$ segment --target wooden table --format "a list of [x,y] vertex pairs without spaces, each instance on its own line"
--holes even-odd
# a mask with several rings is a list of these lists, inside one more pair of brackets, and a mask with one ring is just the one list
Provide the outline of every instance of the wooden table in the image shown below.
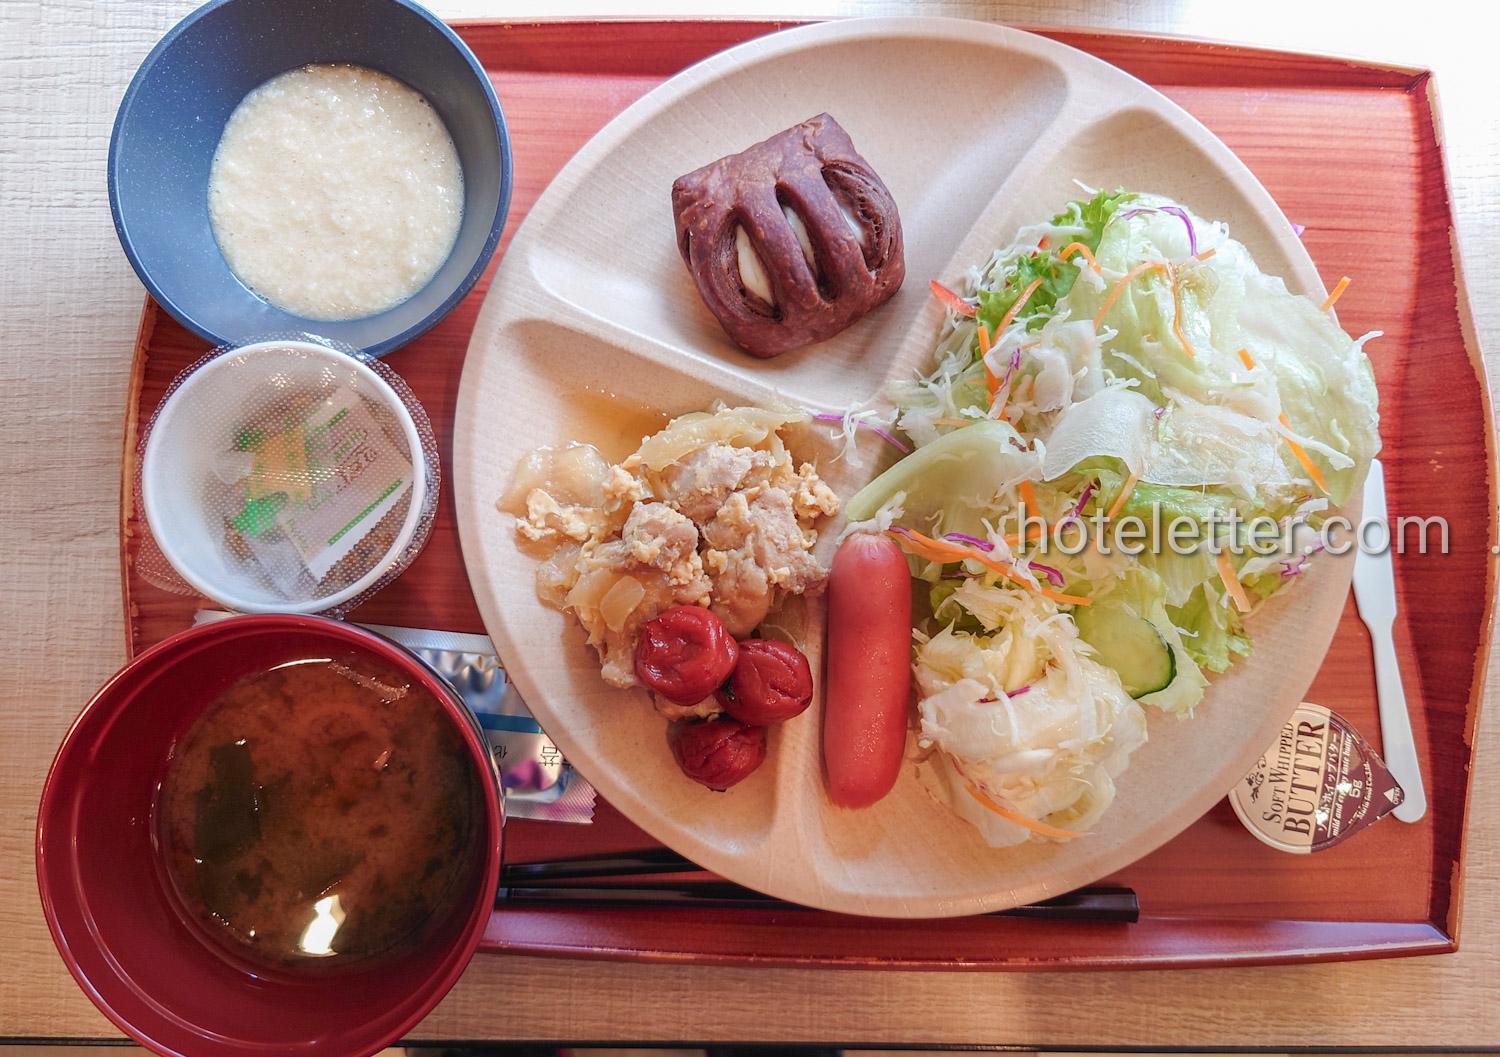
[[[195,0],[7,0],[0,18],[0,429],[0,556],[0,634],[11,647],[9,664],[0,669],[0,937],[0,1037],[107,1038],[117,1034],[74,985],[48,939],[35,890],[32,855],[36,802],[47,763],[78,707],[123,659],[117,528],[121,415],[142,291],[114,239],[103,171],[111,120],[128,79],[151,45]],[[441,1007],[413,1034],[417,1039],[724,1040],[1005,1044],[1024,1046],[1480,1046],[1500,1041],[1500,729],[1492,719],[1479,732],[1461,952],[1449,957],[1242,970],[1073,975],[873,973],[730,969],[493,957],[479,958]],[[1473,20],[1435,5],[1263,1],[1252,5],[1150,0],[1092,8],[1079,0],[900,4],[868,0],[814,3],[642,0],[629,13],[677,15],[944,13],[1022,23],[1110,27],[1208,37],[1428,65],[1438,72],[1453,194],[1478,336],[1491,346],[1490,370],[1500,369],[1500,192],[1500,116],[1493,106],[1493,58],[1488,39]],[[432,5],[447,18],[622,13],[606,2],[442,0]]]

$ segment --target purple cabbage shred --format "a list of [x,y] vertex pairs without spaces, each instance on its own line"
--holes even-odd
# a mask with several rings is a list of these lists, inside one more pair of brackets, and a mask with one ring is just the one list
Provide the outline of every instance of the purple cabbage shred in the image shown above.
[[[875,424],[861,419],[856,421],[856,427],[868,430],[881,438],[904,454],[909,454],[911,450],[909,446],[898,439],[885,429]],[[813,413],[811,417],[817,421],[843,423],[845,415],[834,413]]]

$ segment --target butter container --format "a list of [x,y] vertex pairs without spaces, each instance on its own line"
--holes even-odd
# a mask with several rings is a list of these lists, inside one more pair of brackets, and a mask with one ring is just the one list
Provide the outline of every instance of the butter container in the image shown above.
[[1229,793],[1233,810],[1253,836],[1276,850],[1304,855],[1334,846],[1388,814],[1405,799],[1403,791],[1374,750],[1342,716],[1322,706],[1303,701],[1249,774]]

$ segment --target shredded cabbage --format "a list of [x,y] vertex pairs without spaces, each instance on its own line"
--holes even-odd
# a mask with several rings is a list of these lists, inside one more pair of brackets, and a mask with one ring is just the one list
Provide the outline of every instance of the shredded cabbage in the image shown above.
[[1116,674],[1093,660],[1070,619],[1039,604],[1038,596],[968,581],[953,596],[962,605],[976,607],[987,630],[976,634],[945,627],[916,646],[916,673],[920,693],[921,743],[943,750],[934,775],[956,812],[978,827],[987,841],[997,846],[1021,843],[1032,832],[987,810],[967,788],[968,783],[1019,813],[1074,832],[1086,827],[1108,807],[1114,796],[1113,778],[1123,771],[1132,752],[1147,739],[1144,712],[1123,690]]

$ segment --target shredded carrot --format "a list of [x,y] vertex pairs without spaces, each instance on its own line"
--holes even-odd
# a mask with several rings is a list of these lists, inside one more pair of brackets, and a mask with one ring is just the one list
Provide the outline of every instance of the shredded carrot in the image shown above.
[[1041,284],[1043,280],[1039,277],[1031,282],[1025,289],[1020,296],[1009,308],[997,326],[996,334],[1001,335],[1008,327],[1036,290]]
[[956,293],[934,279],[930,281],[930,286],[934,295],[949,308],[966,317],[974,317],[977,313],[976,306],[963,299]]
[[918,556],[942,563],[966,560],[973,560],[1004,576],[1023,588],[1063,604],[1090,605],[1092,600],[1081,596],[1068,595],[1035,585],[1020,576],[1012,566],[991,557],[981,550],[945,540],[935,540],[911,529],[894,535],[899,544]]
[[1134,268],[1119,280],[1110,292],[1094,318],[1093,325],[1097,329],[1130,282],[1142,275],[1152,271],[1168,272],[1167,266],[1161,262],[1148,262]]
[[[1329,494],[1325,479],[1321,470],[1310,457],[1302,445],[1289,437],[1282,437],[1295,457],[1325,496]],[[1246,349],[1240,349],[1238,355],[1247,368],[1254,370],[1256,363]],[[1279,417],[1280,424],[1290,432],[1291,425],[1283,412]]]
[[1017,489],[1028,513],[1036,518],[1041,516],[1037,504],[1032,481],[1024,480],[1018,484]]
[[1217,249],[1215,248],[1210,248],[1196,255],[1196,259],[1199,261],[1205,261],[1216,255]]
[[1040,538],[1046,529],[1042,524],[1033,523],[1027,530],[1025,534],[1016,533],[1008,534],[1005,538],[1007,545],[1013,547],[1025,542],[1033,541]]
[[1174,305],[1174,318],[1172,326],[1173,332],[1190,359],[1196,359],[1196,353],[1182,329],[1182,315],[1179,274],[1173,268],[1170,272]]
[[1125,481],[1120,492],[1116,497],[1107,512],[1106,518],[1111,521],[1118,515],[1136,486],[1140,477],[1135,473],[1131,473]]
[[965,786],[970,795],[986,808],[1000,816],[1037,834],[1063,840],[1073,839],[1082,835],[1077,832],[1058,828],[1002,806],[983,793],[974,783],[965,778]]
[[992,404],[1000,384],[1000,377],[994,373],[986,357],[992,347],[990,333],[986,325],[980,324],[977,331],[980,354],[985,373],[986,385]]
[[1082,254],[1094,271],[1098,272],[1100,268],[1094,255],[1087,245],[1080,242],[1073,242],[1062,249],[1059,254],[1060,259],[1065,260],[1075,254]]
[[948,542],[935,540],[913,531],[909,536],[905,534],[896,534],[896,538],[901,546],[918,556],[933,561],[945,564],[977,557],[977,553]]
[[[1302,445],[1289,437],[1283,436],[1284,440],[1295,457],[1326,497],[1329,493],[1325,479],[1320,469],[1308,454]],[[1280,423],[1288,430],[1292,430],[1290,424],[1284,412],[1279,418]]]
[[1343,275],[1320,307],[1320,311],[1327,311],[1331,309],[1341,297],[1351,283],[1351,278]]
[[1217,557],[1217,566],[1220,577],[1226,589],[1240,612],[1248,612],[1252,607],[1249,597],[1234,570],[1227,550],[1221,550]]
[[913,553],[930,560],[947,563],[957,560],[963,560],[976,556],[970,549],[949,541],[934,539],[914,530],[905,530],[898,533],[893,533],[900,544]]
[[1037,593],[1048,599],[1058,603],[1079,606],[1087,606],[1092,604],[1092,599],[1082,596],[1072,595],[1033,585],[1020,577],[1012,567],[981,553],[971,555],[983,565],[1011,580],[1023,589]]

